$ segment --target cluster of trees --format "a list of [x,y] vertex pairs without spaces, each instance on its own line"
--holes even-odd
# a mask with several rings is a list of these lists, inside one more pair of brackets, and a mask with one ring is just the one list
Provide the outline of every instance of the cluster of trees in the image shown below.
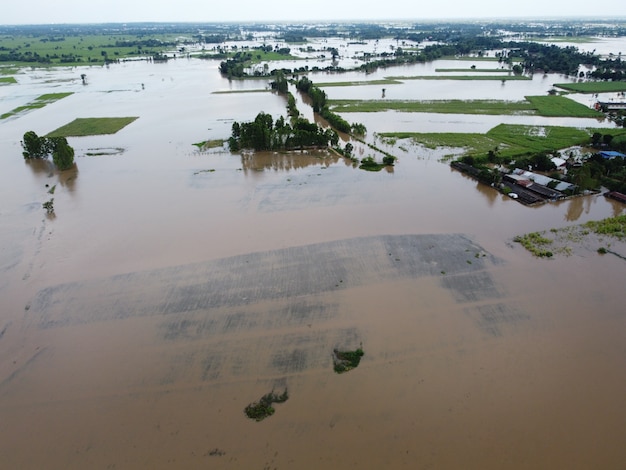
[[241,149],[250,148],[257,151],[302,149],[306,147],[321,147],[336,146],[339,139],[337,133],[332,129],[324,129],[302,117],[295,117],[290,125],[281,115],[275,122],[270,114],[260,112],[253,121],[240,123],[235,121],[232,126],[232,131],[229,143],[230,151],[237,151]]
[[618,81],[626,79],[626,61],[622,61],[621,54],[615,57],[610,57],[601,62],[598,67],[589,74],[589,76],[596,79]]
[[302,93],[307,95],[311,99],[311,103],[314,112],[318,113],[325,119],[336,129],[341,132],[362,135],[366,133],[366,129],[364,125],[359,123],[351,124],[347,121],[337,114],[331,111],[327,103],[327,97],[325,92],[315,85],[305,75],[296,82],[296,88]]
[[585,53],[580,52],[576,47],[561,47],[554,45],[545,45],[534,42],[509,42],[502,45],[512,50],[508,54],[509,61],[515,57],[523,59],[522,65],[527,72],[531,73],[537,70],[541,70],[547,73],[552,72],[560,73],[568,75],[577,75],[579,68],[581,64],[590,65],[599,65],[601,61],[600,57],[595,55],[591,52]]
[[23,148],[23,155],[25,159],[46,159],[51,155],[55,166],[60,170],[65,170],[71,168],[74,163],[74,149],[68,143],[65,137],[40,137],[33,131],[29,131],[24,134],[21,144]]

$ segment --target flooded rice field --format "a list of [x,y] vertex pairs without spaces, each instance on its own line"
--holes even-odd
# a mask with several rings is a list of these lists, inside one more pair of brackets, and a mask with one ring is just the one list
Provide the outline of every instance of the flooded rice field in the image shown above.
[[[623,259],[584,248],[548,261],[534,258],[511,240],[517,234],[560,227],[622,214],[625,206],[600,196],[588,196],[530,209],[450,168],[441,158],[449,149],[428,150],[412,144],[394,151],[399,160],[393,170],[371,173],[354,168],[351,162],[328,152],[232,154],[223,149],[197,150],[194,142],[229,138],[232,121],[252,120],[259,111],[285,116],[286,98],[269,92],[215,93],[232,90],[265,90],[266,81],[230,82],[219,75],[216,61],[180,59],[161,64],[138,62],[101,67],[22,71],[16,85],[0,86],[0,113],[7,112],[46,93],[71,91],[75,93],[43,108],[0,121],[0,248],[0,467],[5,468],[153,468],[285,469],[354,468],[588,469],[620,467],[626,458],[622,429],[626,418],[626,322]],[[24,162],[19,141],[28,129],[43,135],[79,117],[137,116],[137,120],[114,135],[68,138],[76,153],[76,169],[59,173],[46,162]],[[591,126],[597,120],[551,120],[529,116],[507,117],[388,113],[346,115],[367,125],[371,142],[382,131],[483,132],[502,122]],[[529,94],[543,94],[562,77],[537,77],[528,82],[457,82],[414,80],[385,88],[392,99],[520,99]],[[257,423],[245,417],[244,408],[268,392],[290,392],[272,417]],[[333,372],[332,349],[359,347],[366,353],[357,369],[340,375]],[[329,98],[378,98],[380,87],[326,87]],[[317,75],[313,81],[373,79],[375,75]],[[41,205],[54,185],[55,216],[47,216]],[[424,75],[413,70],[385,70],[384,75]]]

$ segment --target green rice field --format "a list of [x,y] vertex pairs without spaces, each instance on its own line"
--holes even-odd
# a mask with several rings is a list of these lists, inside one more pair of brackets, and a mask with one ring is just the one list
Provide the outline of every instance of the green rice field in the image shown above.
[[118,117],[114,118],[78,118],[68,124],[61,127],[49,133],[47,137],[59,137],[82,136],[114,134],[128,125],[137,119],[137,117]]

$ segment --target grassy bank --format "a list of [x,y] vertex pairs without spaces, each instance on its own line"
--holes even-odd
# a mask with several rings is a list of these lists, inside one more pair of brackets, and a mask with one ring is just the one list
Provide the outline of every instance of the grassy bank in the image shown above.
[[410,112],[456,114],[513,115],[526,114],[535,114],[535,109],[530,102],[522,101],[478,100],[439,100],[415,101],[369,100],[331,100],[330,104],[334,112],[377,112],[393,110],[395,111]]
[[72,92],[66,92],[64,93],[57,93],[45,94],[40,96],[34,100],[25,105],[16,108],[4,114],[0,115],[0,120],[5,119],[23,114],[33,110],[42,108],[49,104],[53,103],[57,101],[73,94]]
[[388,78],[388,79],[356,81],[330,82],[325,82],[317,83],[316,81],[316,86],[321,87],[349,87],[356,86],[379,85],[388,85],[401,84],[402,82],[398,80]]
[[443,72],[441,73],[453,72],[486,73],[508,73],[511,71],[508,69],[492,69],[494,68],[489,69],[483,68],[484,69],[474,68],[475,69],[469,68],[436,68],[434,72]]
[[531,80],[532,78],[522,75],[503,75],[499,76],[495,75],[444,75],[446,76],[438,75],[426,75],[424,76],[391,76],[386,78],[393,80],[398,80],[402,81],[407,80],[498,80],[502,81],[521,80]]
[[68,124],[61,127],[49,133],[46,137],[59,137],[82,136],[114,134],[137,119],[137,117],[120,117],[118,118],[78,118]]
[[553,95],[545,96],[527,96],[525,97],[534,107],[539,115],[549,117],[575,117],[588,118],[602,117],[603,114],[582,104],[563,96]]
[[17,82],[14,77],[9,76],[5,77],[0,76],[0,84],[16,84]]
[[609,82],[599,81],[597,82],[567,83],[560,83],[554,84],[554,86],[563,89],[574,92],[583,93],[594,93],[617,92],[626,91],[626,82]]

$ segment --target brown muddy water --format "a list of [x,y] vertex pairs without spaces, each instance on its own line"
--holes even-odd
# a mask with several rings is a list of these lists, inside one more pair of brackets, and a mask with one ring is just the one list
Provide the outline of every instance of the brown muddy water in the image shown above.
[[[212,94],[233,86],[218,76],[216,62],[183,60],[160,64],[126,64],[114,67],[25,72],[15,85],[0,87],[2,113],[47,92],[72,91],[76,94],[39,110],[0,123],[0,147],[3,163],[0,175],[0,467],[9,469],[160,468],[272,469],[367,468],[577,469],[622,468],[626,458],[623,425],[626,420],[626,324],[625,261],[581,247],[571,256],[546,261],[533,258],[510,240],[517,234],[580,223],[623,213],[623,205],[594,196],[533,208],[525,207],[449,168],[440,158],[447,150],[431,151],[407,144],[392,172],[369,173],[353,168],[350,162],[327,153],[234,155],[218,150],[196,151],[193,142],[228,137],[232,120],[250,120],[260,111],[284,115],[286,100],[270,93]],[[138,120],[115,135],[68,139],[77,152],[76,169],[59,174],[43,162],[24,163],[18,141],[27,129],[43,134],[78,117],[139,116]],[[244,416],[244,407],[269,392],[288,389],[290,398],[259,424]],[[355,348],[362,344],[365,354],[358,368],[340,376],[332,372],[332,348]],[[387,114],[367,125],[372,133],[391,125]],[[54,196],[55,217],[46,217],[40,204]],[[440,131],[455,128],[443,118]],[[80,73],[87,73],[89,85],[80,84]],[[242,87],[263,88],[263,84],[246,82]]]

